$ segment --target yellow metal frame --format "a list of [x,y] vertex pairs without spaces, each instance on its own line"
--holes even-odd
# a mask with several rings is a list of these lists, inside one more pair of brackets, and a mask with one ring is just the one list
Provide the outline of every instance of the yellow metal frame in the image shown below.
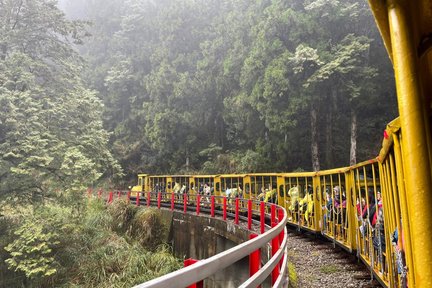
[[[432,270],[430,266],[432,262],[432,243],[431,239],[432,223],[432,210],[429,205],[432,203],[431,134],[429,121],[431,84],[430,66],[431,55],[422,50],[423,36],[431,34],[432,30],[431,10],[432,4],[430,0],[421,1],[407,0],[369,1],[394,67],[401,128],[401,167],[403,164],[403,171],[397,171],[405,176],[398,184],[404,184],[404,190],[400,190],[401,205],[400,209],[403,216],[403,233],[404,239],[410,243],[412,262],[409,268],[408,286],[413,287],[432,287]],[[411,257],[406,256],[411,262]],[[420,50],[423,54],[419,55]]]

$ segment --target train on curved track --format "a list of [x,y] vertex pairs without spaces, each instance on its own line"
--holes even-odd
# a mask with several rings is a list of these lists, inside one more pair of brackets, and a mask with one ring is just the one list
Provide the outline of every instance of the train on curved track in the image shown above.
[[158,175],[138,174],[138,184],[132,188],[132,196],[136,197],[138,192],[157,191],[191,195],[213,195],[273,202],[285,208],[288,214],[288,224],[315,233],[320,233],[341,247],[357,255],[369,267],[377,279],[386,287],[432,287],[432,208],[432,140],[431,136],[432,76],[432,0],[407,1],[399,0],[375,1],[370,0],[370,5],[394,68],[398,99],[399,117],[386,126],[382,146],[376,158],[352,166],[316,172],[231,174],[211,175]]

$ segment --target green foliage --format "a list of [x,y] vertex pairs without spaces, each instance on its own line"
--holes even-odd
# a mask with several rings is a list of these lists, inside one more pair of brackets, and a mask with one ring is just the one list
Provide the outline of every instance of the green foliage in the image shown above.
[[[75,207],[58,205],[54,203],[42,205],[34,209],[19,208],[13,211],[8,208],[9,200],[1,209],[1,214],[7,218],[0,218],[0,228],[7,227],[10,232],[0,236],[0,243],[4,244],[5,250],[0,254],[11,272],[1,271],[5,278],[3,283],[12,283],[16,286],[30,283],[34,287],[117,287],[132,286],[163,275],[181,267],[181,261],[172,256],[169,247],[164,244],[167,234],[167,226],[161,221],[159,213],[151,209],[138,212],[136,207],[127,204],[125,200],[115,199],[113,203],[107,206],[105,202],[97,199],[91,199],[80,203],[79,214]],[[148,250],[150,243],[155,246]],[[146,235],[145,241],[141,236]]]
[[[89,73],[95,88],[100,92],[106,108],[105,125],[114,132],[113,139],[115,152],[131,175],[139,172],[160,173],[200,171],[210,173],[244,170],[248,165],[239,165],[244,155],[251,156],[251,169],[289,171],[296,168],[311,169],[311,145],[316,144],[322,152],[318,156],[329,168],[347,164],[350,129],[348,124],[352,110],[365,110],[359,128],[383,118],[390,120],[394,115],[395,102],[380,101],[390,85],[379,85],[383,76],[389,82],[391,70],[382,48],[375,44],[379,36],[366,4],[356,0],[344,1],[238,1],[230,0],[205,2],[170,0],[154,2],[133,0],[117,4],[114,11],[103,10],[105,17],[111,19],[109,25],[96,15],[102,1],[94,1],[86,6],[94,23],[92,29],[98,33],[85,47],[91,68]],[[375,107],[377,102],[383,113],[371,114],[365,112]],[[360,150],[373,151],[365,142],[358,146]],[[318,115],[315,125],[310,118],[312,111]],[[322,132],[312,139],[312,130]],[[107,47],[101,56],[99,46]],[[373,129],[379,136],[381,129]],[[221,148],[216,153],[212,146]]]
[[60,243],[56,239],[58,238],[58,234],[54,232],[44,232],[43,228],[40,224],[36,223],[30,219],[31,221],[25,223],[17,230],[13,233],[19,237],[7,246],[4,249],[9,252],[12,257],[5,261],[11,269],[24,272],[29,279],[50,276],[56,272],[54,257],[52,257],[52,247]]
[[168,228],[166,224],[162,220],[161,213],[159,210],[152,208],[142,209],[137,212],[131,224],[131,228],[129,233],[134,236],[135,240],[136,238],[140,244],[148,250],[154,250],[166,240],[168,236]]
[[110,204],[107,209],[108,214],[112,217],[111,221],[106,223],[111,223],[111,229],[118,232],[125,233],[127,232],[130,233],[132,228],[132,219],[134,218],[138,208],[129,204],[126,198],[117,199]]
[[79,191],[102,176],[112,177],[121,173],[120,167],[107,148],[109,134],[102,128],[102,102],[97,98],[95,93],[85,87],[81,77],[83,62],[71,45],[81,43],[86,31],[84,22],[66,20],[65,16],[56,6],[56,1],[47,0],[35,1],[7,1],[0,4],[0,21],[5,24],[0,33],[0,131],[1,193],[18,191],[42,195],[61,187],[67,187],[67,192]]

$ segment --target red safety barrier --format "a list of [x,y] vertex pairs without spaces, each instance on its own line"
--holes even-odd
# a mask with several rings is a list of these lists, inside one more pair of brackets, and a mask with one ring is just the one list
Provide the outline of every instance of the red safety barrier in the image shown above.
[[215,197],[213,194],[211,197],[211,217],[215,217]]
[[[198,260],[190,258],[185,260],[184,261],[184,267],[190,266],[191,265],[197,262],[198,262]],[[203,283],[203,279],[202,281],[200,281],[194,284],[188,286],[188,288],[202,288],[204,287]]]
[[199,215],[200,211],[200,198],[201,198],[199,194],[197,194],[196,201],[197,199],[196,204],[196,215]]
[[227,218],[227,200],[225,195],[223,198],[223,220],[226,220]]
[[265,231],[265,202],[260,202],[260,218],[261,226],[260,224],[261,231],[260,231],[262,235]]
[[[277,209],[278,213],[278,222],[281,222],[284,216],[284,212],[283,209],[279,208]],[[281,231],[279,235],[279,242],[282,243],[284,238],[284,231]]]
[[237,198],[235,200],[235,224],[239,224],[239,200],[241,199]]
[[[250,271],[249,275],[252,276],[257,272],[259,271],[261,262],[261,258],[260,249],[258,249],[250,254],[249,257],[249,269]],[[249,239],[253,239],[257,237],[259,235],[255,234],[250,234]]]
[[[284,212],[282,208],[278,208],[278,221],[281,222],[284,216]],[[283,242],[284,236],[285,231],[283,230],[282,230],[279,235],[279,243],[281,244]],[[279,265],[281,268],[284,260],[284,255],[282,255],[282,257],[279,263]]]
[[171,209],[173,212],[174,208],[174,198],[175,196],[173,192],[171,195]]
[[147,206],[149,207],[150,206],[151,196],[151,192],[149,192],[151,191],[147,192]]
[[188,212],[187,211],[187,194],[183,194],[184,206],[184,213]]
[[114,192],[110,191],[108,197],[108,202],[107,200],[108,204],[112,203],[113,199],[113,193]]
[[247,206],[248,208],[248,229],[251,230],[252,226],[252,200],[250,199],[249,198]]
[[128,191],[127,194],[127,203],[129,204],[130,203],[130,199],[131,191]]
[[158,192],[157,199],[157,206],[159,210],[161,206],[161,192]]
[[[272,257],[276,254],[278,250],[280,245],[279,242],[279,236],[276,236],[276,237],[272,239],[272,248],[271,246]],[[279,276],[279,265],[276,265],[272,272],[272,278],[271,276],[272,285],[274,284]],[[274,227],[278,224],[277,223],[272,221],[271,224],[272,227]]]
[[271,204],[271,223],[276,222],[276,206],[275,204]]
[[118,191],[117,195],[119,199],[120,197],[121,199],[121,191]]
[[140,196],[141,192],[137,192],[136,195],[136,206],[140,206]]

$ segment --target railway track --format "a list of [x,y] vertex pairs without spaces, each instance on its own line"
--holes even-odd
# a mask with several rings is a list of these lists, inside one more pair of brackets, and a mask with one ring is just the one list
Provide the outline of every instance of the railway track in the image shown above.
[[290,288],[338,287],[345,288],[350,287],[375,288],[382,287],[378,281],[371,279],[371,274],[367,267],[362,264],[355,255],[348,252],[342,249],[338,246],[334,247],[332,242],[321,236],[302,231],[298,231],[293,228],[288,228],[288,255],[290,274]]

